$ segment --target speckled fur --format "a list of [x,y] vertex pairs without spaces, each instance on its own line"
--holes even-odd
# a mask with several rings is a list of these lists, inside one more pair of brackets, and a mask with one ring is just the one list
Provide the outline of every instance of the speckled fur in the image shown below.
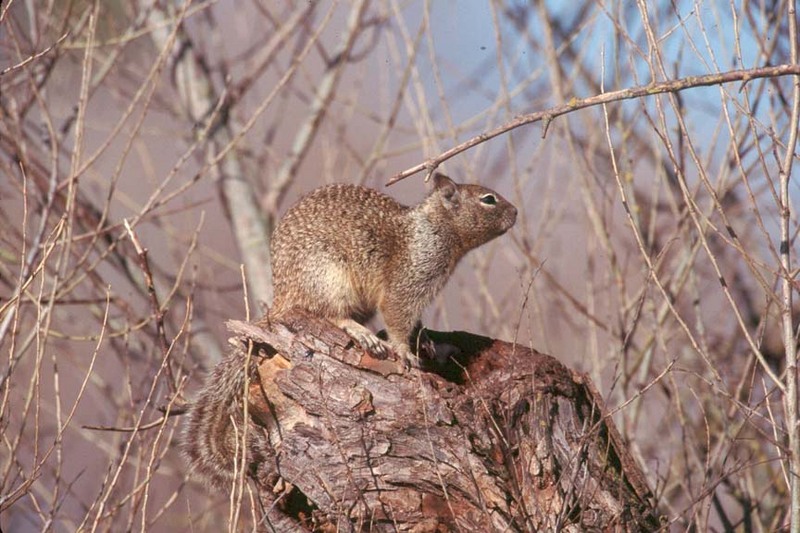
[[412,337],[423,310],[443,287],[461,258],[469,251],[505,233],[516,221],[517,209],[494,191],[477,185],[457,184],[441,173],[434,176],[435,187],[425,201],[413,207],[404,206],[387,196],[367,187],[339,184],[319,188],[303,198],[288,211],[275,230],[272,241],[274,301],[270,316],[277,320],[292,308],[300,308],[339,324],[369,350],[381,344],[362,324],[379,310],[386,325],[390,348],[414,364],[416,360],[408,347],[415,345]]
[[[244,363],[245,353],[242,348],[232,350],[214,369],[206,379],[204,386],[190,405],[181,436],[181,448],[190,465],[191,471],[219,489],[231,491],[241,454],[242,434],[244,427],[243,406],[242,402],[245,378]],[[251,473],[272,449],[264,430],[250,423],[246,439],[247,448],[245,473]],[[256,357],[252,356],[250,372],[256,380],[255,365]]]

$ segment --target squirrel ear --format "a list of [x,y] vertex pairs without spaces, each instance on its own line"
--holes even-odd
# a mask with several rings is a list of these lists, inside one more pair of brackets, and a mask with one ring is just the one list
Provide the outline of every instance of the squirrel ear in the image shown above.
[[454,181],[444,174],[440,172],[436,172],[433,177],[435,189],[439,189],[443,187],[451,187],[455,188],[456,185]]
[[444,174],[437,172],[434,176],[434,192],[438,192],[442,199],[444,205],[448,208],[456,206],[460,201],[460,197],[457,184]]

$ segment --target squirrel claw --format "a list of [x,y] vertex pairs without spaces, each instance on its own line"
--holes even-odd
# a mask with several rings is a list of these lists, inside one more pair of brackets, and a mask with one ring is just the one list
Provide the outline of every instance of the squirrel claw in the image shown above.
[[376,355],[380,358],[385,358],[388,354],[389,349],[385,343],[364,326],[351,319],[345,319],[337,322],[336,325],[341,328],[351,337],[364,349]]
[[395,352],[399,357],[403,364],[405,370],[409,370],[413,368],[420,368],[420,361],[419,357],[410,350],[408,346],[402,345],[393,345],[392,347]]

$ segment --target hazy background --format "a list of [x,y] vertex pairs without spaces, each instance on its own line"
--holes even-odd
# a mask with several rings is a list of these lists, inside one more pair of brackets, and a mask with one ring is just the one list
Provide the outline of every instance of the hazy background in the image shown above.
[[[447,1],[296,2],[261,0],[165,1],[11,0],[0,6],[0,349],[0,527],[7,531],[140,530],[214,530],[228,526],[228,501],[189,479],[173,441],[181,417],[163,418],[159,408],[193,393],[225,349],[224,319],[246,317],[241,265],[245,265],[250,317],[260,316],[269,297],[268,238],[273,223],[297,197],[325,182],[356,182],[380,189],[408,204],[425,197],[424,171],[385,190],[390,176],[523,114],[618,89],[675,79],[790,62],[787,2]],[[457,180],[491,186],[521,209],[514,230],[466,258],[425,319],[429,328],[466,330],[529,345],[589,374],[614,414],[673,529],[772,531],[786,522],[789,507],[784,395],[769,373],[785,381],[780,313],[797,323],[782,299],[779,261],[781,215],[778,173],[789,143],[792,85],[788,77],[706,87],[685,86],[675,94],[636,98],[571,113],[549,123],[525,126],[460,154],[440,167]],[[797,180],[790,183],[790,252],[795,254]],[[131,234],[147,249],[147,265],[138,258]],[[154,279],[155,299],[147,291],[145,272]]]

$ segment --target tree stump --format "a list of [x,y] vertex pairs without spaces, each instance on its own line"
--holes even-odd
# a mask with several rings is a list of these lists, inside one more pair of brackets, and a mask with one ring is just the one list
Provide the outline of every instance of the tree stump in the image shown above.
[[260,449],[250,450],[251,474],[268,515],[263,524],[264,530],[368,531],[653,531],[661,526],[647,484],[602,406],[601,400],[586,376],[569,370],[554,358],[517,345],[465,333],[428,333],[440,352],[444,342],[456,353],[445,362],[423,361],[423,369],[403,371],[399,361],[378,359],[355,344],[350,337],[324,320],[297,313],[281,324],[229,322],[229,327],[237,336],[240,355],[248,344],[264,357],[251,383],[248,432],[259,432]]

